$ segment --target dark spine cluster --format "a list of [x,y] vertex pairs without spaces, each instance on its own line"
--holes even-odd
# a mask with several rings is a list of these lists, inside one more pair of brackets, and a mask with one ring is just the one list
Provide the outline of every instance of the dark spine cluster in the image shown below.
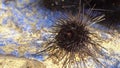
[[[89,22],[91,22],[92,25],[92,22],[96,22],[100,20],[101,17],[92,18],[86,17],[88,16],[81,13],[80,14],[73,16],[75,15],[71,15],[66,18],[61,18],[56,21],[51,30],[53,30],[49,32],[53,34],[50,36],[52,37],[48,38],[48,41],[44,43],[43,47],[43,51],[39,52],[38,53],[38,54],[42,52],[44,52],[48,54],[49,56],[47,57],[53,59],[54,62],[60,64],[58,63],[62,63],[62,67],[65,68],[74,68],[72,67],[77,66],[77,68],[82,68],[87,68],[86,62],[87,64],[87,58],[92,58],[95,63],[98,64],[102,65],[97,58],[98,57],[104,57],[102,53],[101,55],[101,49],[103,48],[99,43],[98,41],[101,41],[100,37],[95,33],[92,32],[88,23]],[[81,67],[81,64],[79,63],[83,63],[84,64],[83,67]]]

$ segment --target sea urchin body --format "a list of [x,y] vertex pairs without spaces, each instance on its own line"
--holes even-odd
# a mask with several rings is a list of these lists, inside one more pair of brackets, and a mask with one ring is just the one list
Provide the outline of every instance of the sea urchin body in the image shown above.
[[56,36],[55,39],[56,39],[56,43],[59,47],[64,49],[65,51],[70,52],[79,52],[79,50],[81,50],[85,45],[86,47],[86,43],[89,43],[90,39],[88,35],[89,33],[90,32],[86,29],[84,24],[81,24],[78,22],[66,20],[67,23],[65,24],[59,25],[61,29],[60,30]]

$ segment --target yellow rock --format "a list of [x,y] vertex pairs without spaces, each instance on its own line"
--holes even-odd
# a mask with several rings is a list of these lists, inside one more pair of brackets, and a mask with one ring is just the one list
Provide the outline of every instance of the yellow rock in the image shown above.
[[0,68],[46,68],[44,64],[38,61],[28,59],[24,58],[19,58],[11,56],[0,56]]

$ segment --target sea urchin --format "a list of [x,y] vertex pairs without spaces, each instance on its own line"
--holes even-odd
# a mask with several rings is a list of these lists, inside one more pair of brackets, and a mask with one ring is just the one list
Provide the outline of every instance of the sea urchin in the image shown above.
[[[43,50],[38,53],[40,53],[44,52],[48,54],[50,59],[51,57],[56,63],[60,63],[64,64],[61,66],[64,68],[72,68],[74,66],[78,66],[75,68],[84,68],[82,67],[87,66],[86,64],[87,60],[86,58],[92,58],[95,63],[100,64],[101,64],[97,58],[98,56],[101,57],[103,56],[101,52],[101,49],[102,47],[99,43],[101,40],[99,36],[94,32],[96,31],[92,31],[91,26],[89,26],[95,22],[100,22],[98,21],[102,20],[102,16],[96,17],[94,18],[88,15],[83,14],[79,14],[74,16],[69,14],[70,15],[66,18],[62,18],[58,19],[54,25],[53,25],[51,30],[51,34],[50,39],[49,37],[46,43],[42,46]],[[81,62],[85,65],[83,66],[80,64]]]

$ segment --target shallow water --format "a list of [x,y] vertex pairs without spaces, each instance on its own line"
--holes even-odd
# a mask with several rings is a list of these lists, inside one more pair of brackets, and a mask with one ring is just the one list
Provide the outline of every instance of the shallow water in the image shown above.
[[[54,20],[58,18],[62,15],[64,14],[65,16],[65,13],[57,11],[55,11],[53,12],[43,7],[39,7],[40,2],[42,6],[42,0],[39,0],[40,1],[39,3],[37,2],[38,0],[17,0],[15,1],[3,0],[1,1],[0,2],[0,54],[8,54],[13,55],[18,57],[22,56],[28,58],[34,58],[41,61],[45,58],[41,55],[35,55],[36,51],[39,50],[40,44],[42,42],[47,39],[48,34],[44,33],[44,31],[42,31],[42,28],[50,28],[50,27],[53,23]],[[120,46],[116,45],[116,47],[109,46],[108,48],[114,48],[110,56],[106,56],[106,58],[100,60],[108,66],[108,68],[120,68],[120,48],[115,48]],[[99,25],[94,25],[94,27],[98,28],[98,29],[107,31],[107,27],[105,27],[101,26],[97,27]],[[116,44],[119,44],[119,39],[118,37]],[[105,36],[106,32],[105,34],[104,32],[102,36]],[[111,43],[107,44],[109,45],[113,44]],[[94,67],[97,68],[97,67],[98,66]],[[113,62],[110,62],[111,61]]]

